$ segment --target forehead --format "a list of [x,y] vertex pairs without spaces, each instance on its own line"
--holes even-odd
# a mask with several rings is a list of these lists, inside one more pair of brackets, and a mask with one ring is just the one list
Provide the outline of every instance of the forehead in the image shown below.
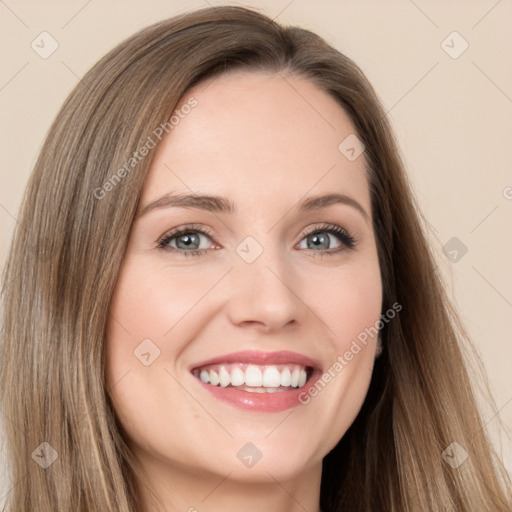
[[[338,147],[347,137],[355,135],[355,129],[349,117],[335,99],[307,79],[279,74],[235,72],[210,79],[197,85],[188,91],[177,106],[177,121],[158,146],[144,186],[142,204],[164,193],[179,192],[211,193],[230,197],[235,202],[261,204],[272,201],[286,201],[295,202],[310,191],[315,194],[327,191],[337,191],[354,194],[364,205],[369,207],[369,197],[365,169],[364,155],[350,161]],[[194,108],[184,108],[188,104],[194,104]]]

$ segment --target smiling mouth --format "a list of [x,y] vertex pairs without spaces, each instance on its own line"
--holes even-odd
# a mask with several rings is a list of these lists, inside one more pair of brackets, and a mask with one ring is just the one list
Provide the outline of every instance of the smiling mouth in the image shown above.
[[192,369],[193,375],[204,383],[216,387],[227,388],[256,393],[271,393],[291,391],[303,387],[309,380],[314,370],[312,367],[294,363],[287,364],[265,365],[242,363],[226,363],[222,364],[214,364]]

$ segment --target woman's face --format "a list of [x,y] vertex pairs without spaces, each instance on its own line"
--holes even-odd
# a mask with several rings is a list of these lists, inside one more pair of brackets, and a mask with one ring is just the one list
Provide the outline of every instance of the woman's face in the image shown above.
[[178,120],[157,148],[144,187],[111,306],[107,343],[109,394],[136,456],[150,473],[170,475],[192,473],[249,481],[276,479],[280,481],[320,470],[322,458],[333,448],[356,417],[366,395],[377,350],[376,336],[360,337],[380,319],[382,290],[364,158],[351,121],[335,100],[307,80],[271,74],[237,72],[202,83],[189,91],[178,107]]

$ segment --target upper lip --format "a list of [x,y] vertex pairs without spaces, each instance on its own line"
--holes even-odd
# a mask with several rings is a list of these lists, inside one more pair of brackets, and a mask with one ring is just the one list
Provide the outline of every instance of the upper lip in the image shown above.
[[283,364],[289,363],[302,365],[316,369],[320,369],[320,362],[305,355],[290,351],[282,351],[268,352],[247,350],[245,351],[240,351],[222,355],[193,364],[189,370],[209,365],[227,363],[240,363],[264,365]]

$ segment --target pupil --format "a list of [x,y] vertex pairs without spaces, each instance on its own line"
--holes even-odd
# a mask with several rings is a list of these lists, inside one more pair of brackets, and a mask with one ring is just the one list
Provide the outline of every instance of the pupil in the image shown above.
[[192,234],[188,234],[186,235],[182,235],[182,236],[178,238],[178,246],[180,243],[185,247],[189,247],[195,243],[197,244],[197,235]]
[[312,240],[314,245],[317,247],[321,246],[325,248],[328,248],[329,242],[328,238],[324,235],[320,235],[316,234],[315,236],[314,234]]

